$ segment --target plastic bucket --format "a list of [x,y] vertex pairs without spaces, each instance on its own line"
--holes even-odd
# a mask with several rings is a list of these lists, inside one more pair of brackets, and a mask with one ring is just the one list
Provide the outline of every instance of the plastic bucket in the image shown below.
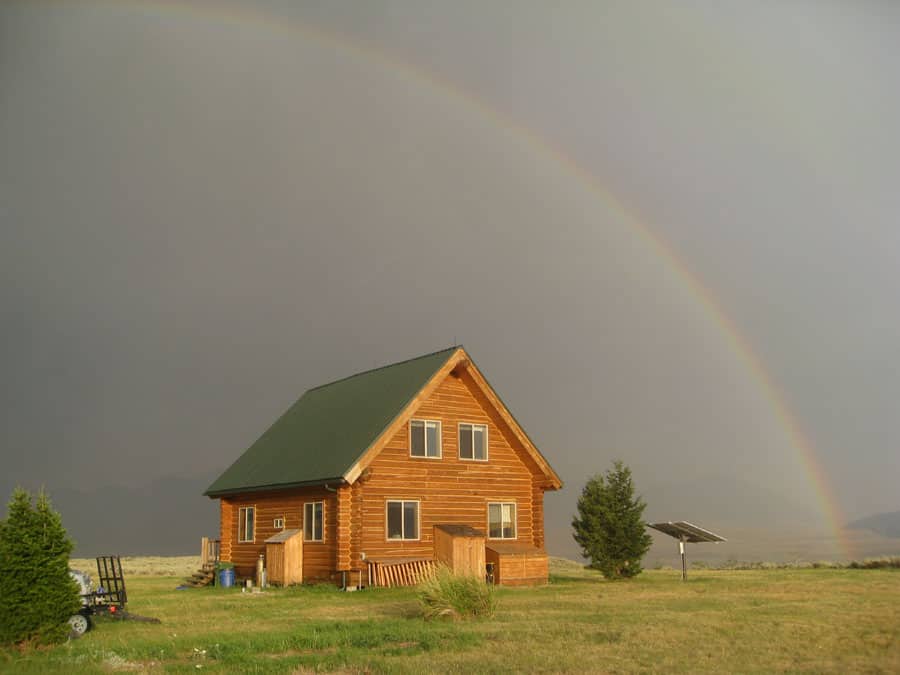
[[223,568],[219,570],[219,585],[224,588],[231,587],[234,585],[235,576],[233,568]]

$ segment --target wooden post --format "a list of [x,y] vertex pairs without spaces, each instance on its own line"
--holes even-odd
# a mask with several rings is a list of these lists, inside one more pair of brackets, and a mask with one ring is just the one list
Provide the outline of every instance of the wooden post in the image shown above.
[[200,554],[201,569],[207,565],[209,561],[208,557],[209,549],[209,537],[202,537],[201,540],[201,556]]
[[685,546],[685,539],[683,536],[679,541],[679,545],[682,562],[682,580],[686,582],[686,569]]

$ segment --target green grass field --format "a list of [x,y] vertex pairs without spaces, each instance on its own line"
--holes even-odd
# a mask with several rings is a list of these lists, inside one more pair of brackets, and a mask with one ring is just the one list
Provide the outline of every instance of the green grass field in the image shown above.
[[128,578],[131,612],[161,618],[162,624],[104,620],[83,638],[49,650],[0,651],[0,670],[19,672],[201,671],[224,672],[605,672],[662,671],[701,672],[900,672],[900,570],[808,569],[804,570],[696,571],[685,584],[675,571],[647,571],[632,581],[611,583],[573,563],[556,560],[550,586],[534,589],[499,589],[496,617],[472,622],[423,621],[413,589],[377,589],[347,594],[330,587],[299,587],[250,595],[235,589],[174,590],[178,577],[137,575]]

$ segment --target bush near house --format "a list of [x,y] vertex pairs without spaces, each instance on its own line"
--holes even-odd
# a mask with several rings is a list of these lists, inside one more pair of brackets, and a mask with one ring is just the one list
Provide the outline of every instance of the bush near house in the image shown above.
[[13,493],[8,504],[7,517],[0,522],[0,644],[16,644],[25,643],[44,644],[65,641],[69,632],[68,618],[81,608],[78,586],[68,573],[68,562],[73,546],[63,527],[60,515],[53,509],[48,496],[42,491],[34,502],[32,494],[18,487]]
[[615,461],[612,469],[608,470],[605,475],[597,474],[588,481],[577,503],[578,515],[573,519],[574,537],[582,549],[584,556],[591,560],[591,567],[601,571],[604,577],[613,579],[634,577],[642,571],[641,561],[649,549],[653,539],[646,531],[643,515],[646,504],[640,496],[636,496],[630,469],[620,461]]

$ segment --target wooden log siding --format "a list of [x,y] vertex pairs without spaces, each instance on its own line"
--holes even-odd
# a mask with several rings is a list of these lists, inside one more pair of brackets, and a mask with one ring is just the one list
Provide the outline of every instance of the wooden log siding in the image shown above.
[[351,543],[352,487],[343,485],[336,493],[337,514],[336,535],[336,558],[338,571],[349,571],[351,567]]
[[[323,486],[280,491],[255,492],[223,498],[222,559],[234,563],[237,577],[250,577],[254,575],[258,556],[265,553],[265,540],[282,530],[273,526],[274,518],[284,518],[284,529],[303,529],[303,509],[306,502],[324,501],[323,542],[303,541],[303,580],[330,580],[337,567],[335,540],[337,533],[337,504],[336,493],[326,490]],[[239,509],[244,506],[256,506],[254,543],[238,543],[237,538]],[[225,558],[225,540],[226,530],[231,543],[229,557]],[[230,512],[226,521],[226,511]]]
[[[231,561],[233,531],[231,525],[233,518],[231,503],[224,499],[220,499],[220,560],[227,561]],[[236,523],[236,516],[233,521]]]
[[[515,502],[517,506],[517,541],[542,547],[543,527],[538,534],[540,544],[535,541],[535,520],[541,516],[535,512],[534,499],[543,500],[543,491],[534,489],[538,467],[465,372],[448,376],[414,413],[414,418],[441,420],[442,457],[438,459],[409,457],[409,425],[404,425],[370,464],[366,477],[355,485],[352,532],[360,547],[354,554],[353,565],[359,565],[359,552],[380,561],[392,558],[430,558],[433,554],[433,531],[436,524],[465,524],[487,531],[488,502]],[[386,540],[386,500],[419,500],[419,541]],[[458,425],[462,422],[488,425],[488,461],[459,460],[458,451]]]
[[544,521],[544,494],[545,490],[542,477],[535,476],[532,486],[532,496],[533,512],[532,516],[533,538],[534,545],[542,550],[545,544]]

